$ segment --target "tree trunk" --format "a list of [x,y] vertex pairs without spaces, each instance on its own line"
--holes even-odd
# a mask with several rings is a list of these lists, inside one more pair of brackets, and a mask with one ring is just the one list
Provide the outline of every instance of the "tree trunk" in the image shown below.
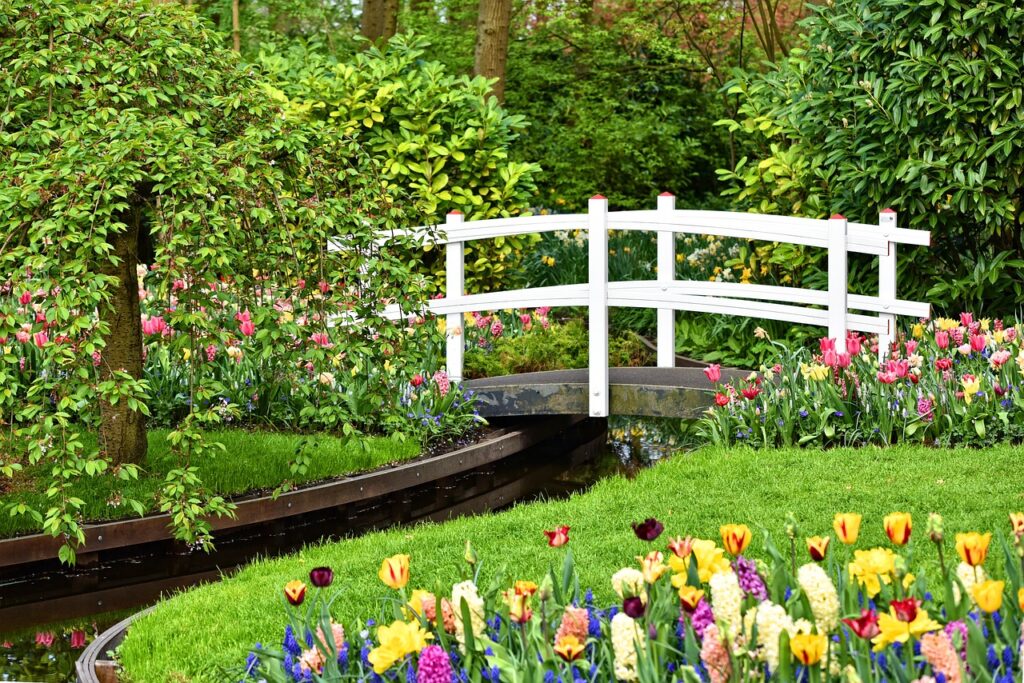
[[[104,264],[103,273],[118,279],[110,288],[111,299],[108,306],[100,306],[100,318],[109,328],[102,355],[101,378],[106,380],[115,371],[125,371],[135,378],[141,378],[143,371],[143,351],[138,279],[136,269],[139,262],[140,237],[148,245],[148,232],[143,232],[143,201],[137,195],[133,198],[134,204],[119,217],[127,225],[124,231],[107,237],[118,260],[117,264]],[[145,417],[141,412],[131,410],[124,400],[114,405],[101,400],[100,448],[114,464],[130,463],[141,464],[145,459],[147,448]]]
[[491,91],[500,103],[504,101],[506,68],[507,63],[511,9],[511,0],[480,0],[479,7],[474,70],[474,74],[498,79]]
[[241,34],[240,23],[240,9],[239,4],[240,0],[232,0],[231,6],[232,16],[232,32],[233,48],[236,53],[240,52],[241,41],[240,32]]
[[394,35],[397,29],[398,0],[363,0],[360,27],[361,35],[375,44],[383,44]]

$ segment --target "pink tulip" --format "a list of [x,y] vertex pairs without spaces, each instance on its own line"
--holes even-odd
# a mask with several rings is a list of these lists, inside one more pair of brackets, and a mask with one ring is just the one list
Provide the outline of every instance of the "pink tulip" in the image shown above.
[[721,378],[721,368],[720,364],[712,364],[702,370],[710,382],[717,383]]
[[963,312],[960,315],[961,325],[965,327],[970,328],[973,322],[973,316],[971,313]]
[[820,350],[823,354],[830,350],[835,351],[836,340],[833,338],[826,338],[824,337],[819,340],[819,344]]
[[240,323],[240,332],[243,336],[250,337],[255,333],[256,329],[254,324],[249,320],[245,320]]
[[541,317],[547,317],[548,313],[550,312],[551,308],[550,306],[543,306],[545,307],[540,307],[536,309],[537,315]]
[[1001,367],[1011,358],[1011,352],[1005,349],[1001,349],[992,354],[990,361],[991,365],[996,368]]
[[983,350],[986,344],[985,336],[972,334],[969,339],[971,351],[979,352]]
[[906,377],[910,369],[909,362],[905,360],[891,360],[887,362],[887,371],[893,374],[898,378],[902,378]]
[[48,648],[53,644],[54,638],[54,634],[51,632],[37,632],[35,638],[35,644],[43,647]]
[[1015,339],[1016,335],[1016,327],[1010,327],[1005,330],[1005,334],[1006,340],[1011,342]]
[[918,346],[918,342],[915,340],[907,340],[905,343],[905,347],[908,355],[914,354]]
[[82,630],[76,629],[72,631],[70,638],[70,645],[71,649],[80,649],[85,647],[86,643],[86,633]]
[[831,367],[836,367],[839,362],[838,355],[834,348],[828,348],[823,353],[823,361],[826,366]]
[[149,336],[162,334],[167,331],[168,326],[164,319],[160,316],[154,316],[152,317],[143,317],[142,324],[142,330],[145,335]]
[[948,332],[944,330],[940,330],[935,333],[935,337],[936,345],[941,349],[948,349],[950,342],[950,336]]
[[855,332],[851,332],[846,339],[846,348],[850,356],[855,356],[860,353],[863,341],[863,338]]
[[839,353],[838,356],[838,367],[845,368],[849,367],[852,361],[852,356],[848,353]]
[[251,322],[251,315],[249,310],[245,309],[243,312],[236,313],[235,317],[236,321],[241,322]]
[[330,348],[332,345],[329,338],[328,334],[324,332],[317,332],[310,335],[310,340],[322,348]]
[[881,372],[881,371],[877,373],[877,378],[881,383],[886,384],[893,384],[897,378],[894,372]]
[[39,348],[43,348],[49,341],[48,335],[46,331],[41,331],[33,334],[33,341],[35,345]]

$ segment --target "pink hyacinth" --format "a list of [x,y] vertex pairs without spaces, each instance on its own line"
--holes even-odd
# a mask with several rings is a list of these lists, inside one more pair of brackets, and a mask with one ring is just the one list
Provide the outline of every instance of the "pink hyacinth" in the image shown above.
[[933,404],[931,400],[927,398],[922,398],[918,400],[917,406],[918,414],[926,421],[930,421],[934,418],[933,409]]
[[475,319],[476,328],[483,329],[488,327],[491,319],[490,316],[480,316]]
[[555,637],[556,643],[566,636],[575,636],[581,643],[585,642],[588,636],[589,624],[589,616],[588,612],[585,608],[570,606],[566,606],[563,616]]
[[436,384],[442,397],[447,395],[450,389],[450,381],[447,373],[440,370],[434,373],[433,378],[434,383]]
[[23,344],[28,343],[31,339],[31,326],[27,324],[14,334],[17,341]]
[[420,652],[416,677],[417,683],[450,683],[453,673],[451,664],[448,655],[440,645],[429,645]]
[[732,671],[730,656],[720,638],[717,626],[711,623],[705,630],[700,653],[701,659],[708,672],[711,683],[724,683],[730,679]]
[[504,327],[502,322],[499,318],[495,317],[490,327],[490,331],[492,336],[496,338],[502,336]]
[[102,359],[102,355],[100,351],[94,351],[91,355],[94,368],[100,366]]
[[962,679],[959,657],[953,645],[950,635],[944,632],[925,633],[921,638],[921,653],[932,668],[934,672],[943,674],[946,678],[947,683],[960,683]]
[[217,349],[216,345],[211,344],[206,347],[205,351],[208,362],[212,362],[216,357]]

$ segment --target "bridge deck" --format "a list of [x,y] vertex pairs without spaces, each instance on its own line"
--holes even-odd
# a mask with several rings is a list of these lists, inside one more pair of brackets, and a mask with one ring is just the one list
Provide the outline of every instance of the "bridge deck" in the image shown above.
[[[658,368],[654,367],[632,367],[628,368],[610,368],[610,414],[689,418],[697,417],[714,403],[711,385],[699,367]],[[464,381],[464,386],[474,392],[479,400],[481,416],[488,417],[532,415],[588,414],[588,371],[584,369],[527,373]],[[749,371],[722,369],[723,381],[732,381],[746,375]]]

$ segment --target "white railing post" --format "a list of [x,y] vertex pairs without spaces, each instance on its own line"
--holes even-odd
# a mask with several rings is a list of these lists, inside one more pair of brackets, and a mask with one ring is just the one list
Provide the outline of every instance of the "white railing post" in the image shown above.
[[845,346],[847,333],[846,329],[847,305],[847,219],[839,214],[833,214],[828,221],[828,336],[836,341],[837,350],[842,350]]
[[[452,382],[462,382],[464,347],[463,322],[463,313],[451,313],[446,316],[446,365],[448,376]],[[448,241],[446,245],[446,299],[451,303],[464,296],[464,243],[460,241]],[[463,223],[464,215],[456,210],[449,213],[446,218],[446,226],[457,226]]]
[[[675,367],[675,339],[674,308],[659,308],[657,314],[657,367]],[[669,284],[674,280],[675,270],[675,232],[671,230],[659,230],[657,238],[657,276],[663,294],[667,294]],[[657,202],[658,212],[671,212],[675,210],[675,196],[667,192],[659,195]]]
[[[897,213],[889,207],[879,213],[879,227],[883,237],[887,239],[888,250],[887,254],[879,256],[879,296],[884,310],[888,310],[896,299],[897,293],[896,283],[897,275],[897,245],[893,240],[897,226]],[[878,356],[881,361],[888,356],[895,337],[896,327],[896,319],[894,314],[883,313],[878,317],[887,324],[887,332],[879,335],[878,350]]]
[[608,203],[606,197],[596,195],[589,200],[588,219],[589,339],[588,359],[589,363],[588,387],[589,399],[589,412],[592,417],[607,417],[609,412],[608,329],[607,285],[608,281]]

